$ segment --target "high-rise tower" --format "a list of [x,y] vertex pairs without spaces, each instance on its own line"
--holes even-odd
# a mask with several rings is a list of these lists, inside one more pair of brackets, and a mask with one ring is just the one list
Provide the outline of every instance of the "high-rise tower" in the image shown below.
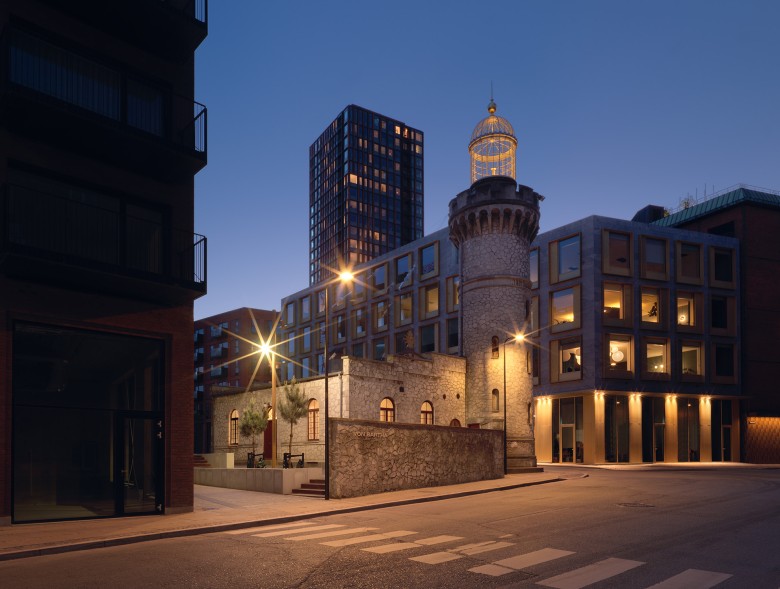
[[539,202],[544,198],[529,187],[517,184],[515,178],[516,138],[509,122],[495,114],[497,105],[491,99],[488,116],[477,124],[470,140],[472,186],[452,199],[449,206],[450,238],[459,249],[461,260],[461,294],[463,353],[467,360],[466,393],[466,417],[469,425],[502,430],[506,424],[509,470],[536,466],[536,460],[531,421],[532,381],[527,366],[526,343],[515,343],[513,336],[523,331],[527,318],[530,298],[529,257],[530,244],[539,230]]
[[367,261],[423,236],[423,133],[398,121],[354,105],[348,105],[310,147],[310,285],[330,278],[330,270]]

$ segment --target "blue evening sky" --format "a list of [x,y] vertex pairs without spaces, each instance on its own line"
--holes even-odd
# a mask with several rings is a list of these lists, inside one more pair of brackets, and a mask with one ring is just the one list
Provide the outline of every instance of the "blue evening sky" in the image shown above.
[[208,106],[209,165],[196,176],[196,231],[208,237],[208,295],[195,303],[196,319],[244,306],[279,310],[281,298],[308,286],[308,147],[347,104],[353,103],[400,120],[425,132],[425,234],[446,226],[448,201],[469,186],[468,140],[476,123],[487,114],[491,80],[499,113],[513,124],[518,141],[518,181],[543,194],[541,232],[593,214],[629,219],[647,203],[676,207],[682,198],[743,183],[780,190],[780,3],[773,0],[536,1],[446,2],[393,0],[382,2],[225,0],[209,3],[209,36],[196,52],[196,99]]

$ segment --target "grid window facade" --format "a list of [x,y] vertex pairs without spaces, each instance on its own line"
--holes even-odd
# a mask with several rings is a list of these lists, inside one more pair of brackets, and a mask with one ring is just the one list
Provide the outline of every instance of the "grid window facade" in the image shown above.
[[423,156],[424,138],[423,133],[400,122],[351,104],[333,121],[310,147],[310,285],[329,279],[330,269],[366,262],[423,236]]

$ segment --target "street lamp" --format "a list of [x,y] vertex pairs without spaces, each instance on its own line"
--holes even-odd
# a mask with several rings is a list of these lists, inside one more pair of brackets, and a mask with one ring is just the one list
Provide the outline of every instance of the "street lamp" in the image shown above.
[[503,431],[503,454],[504,474],[506,475],[508,471],[507,460],[507,398],[506,373],[506,344],[511,341],[517,343],[522,343],[525,338],[524,334],[516,334],[505,339],[503,343],[503,412],[504,416]]
[[277,468],[277,448],[276,414],[276,355],[271,346],[266,342],[260,346],[261,353],[269,358],[271,370],[272,380],[271,422],[272,432],[272,451],[271,468]]
[[348,271],[342,271],[337,278],[325,283],[325,329],[324,352],[324,400],[325,422],[325,445],[324,449],[325,457],[324,471],[325,479],[325,487],[324,496],[325,500],[329,500],[330,496],[329,448],[329,362],[328,351],[329,329],[329,289],[330,285],[338,283],[346,284],[350,282],[354,279],[354,275]]

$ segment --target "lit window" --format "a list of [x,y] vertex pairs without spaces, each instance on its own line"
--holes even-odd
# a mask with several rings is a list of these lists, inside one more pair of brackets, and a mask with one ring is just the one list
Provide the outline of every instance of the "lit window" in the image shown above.
[[695,303],[694,294],[682,293],[677,296],[677,324],[683,326],[696,326]]
[[555,342],[558,346],[557,363],[558,363],[557,370],[559,380],[569,380],[581,378],[581,348],[579,339],[574,339]]
[[430,402],[427,401],[422,404],[421,409],[421,424],[433,425],[434,421],[433,407]]
[[412,292],[396,297],[398,316],[397,322],[399,326],[411,323],[413,319],[413,301]]
[[631,371],[632,367],[631,354],[631,338],[626,336],[613,336],[609,336],[607,353],[606,366],[608,372],[626,372]]
[[625,319],[625,312],[628,306],[624,303],[624,285],[604,283],[603,288],[603,313],[605,319],[621,320]]
[[645,357],[645,371],[650,374],[665,374],[669,372],[667,346],[667,342],[651,342],[646,342]]
[[575,307],[579,301],[575,301],[575,297],[579,294],[579,288],[570,288],[550,294],[550,306],[552,331],[559,331],[573,328],[579,326],[579,321],[577,316]]
[[392,399],[388,398],[384,398],[380,404],[380,421],[387,422],[395,422],[395,408]]
[[308,405],[308,440],[319,440],[319,405],[317,400],[311,399]]
[[239,421],[239,415],[237,410],[233,410],[230,415],[229,420],[229,445],[237,445],[239,441],[239,431],[238,427]]
[[459,308],[459,299],[460,277],[458,276],[447,277],[446,283],[447,295],[447,312],[453,312]]
[[699,376],[703,374],[702,365],[702,347],[701,343],[693,342],[682,343],[681,350],[681,362],[682,376]]
[[437,284],[432,286],[428,286],[421,289],[422,317],[423,318],[435,317],[439,311],[439,288]]
[[660,302],[660,295],[657,289],[642,288],[641,295],[641,321],[647,323],[660,323],[660,313],[661,309]]

